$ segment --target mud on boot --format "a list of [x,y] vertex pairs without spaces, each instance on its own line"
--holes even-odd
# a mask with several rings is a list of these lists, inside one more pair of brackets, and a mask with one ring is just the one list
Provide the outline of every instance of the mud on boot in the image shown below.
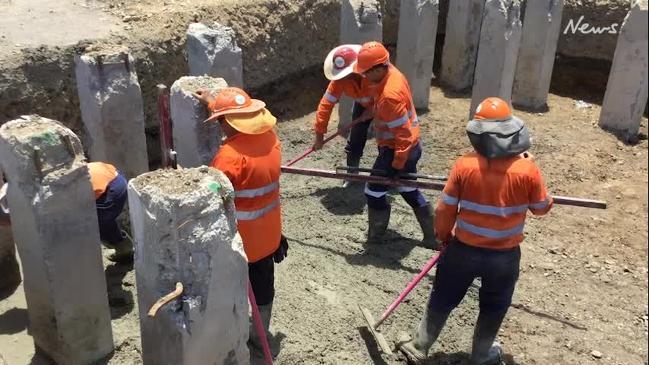
[[434,215],[433,210],[430,203],[428,203],[421,207],[412,209],[414,212],[423,234],[422,245],[423,247],[439,251],[441,248],[441,246],[435,237],[434,228]]

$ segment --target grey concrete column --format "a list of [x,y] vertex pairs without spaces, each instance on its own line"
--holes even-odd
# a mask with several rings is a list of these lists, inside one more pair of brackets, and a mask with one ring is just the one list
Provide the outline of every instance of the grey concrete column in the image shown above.
[[[363,44],[370,41],[382,41],[383,26],[379,0],[341,0],[340,30],[340,44]],[[342,128],[351,122],[353,100],[347,96],[343,96],[339,102],[338,110],[339,120],[338,128]]]
[[214,77],[223,78],[229,85],[237,87],[243,88],[243,67],[242,50],[237,44],[235,31],[231,28],[214,22],[210,27],[201,23],[191,23],[186,33],[186,48],[190,75],[195,76],[200,76],[205,75]]
[[13,221],[12,229],[23,267],[25,295],[28,309],[29,333],[33,336],[35,344],[59,364],[89,364],[104,357],[113,350],[113,344],[106,283],[102,262],[94,195],[80,140],[68,129],[54,121],[36,116],[29,116],[6,123],[0,129],[0,162],[9,182],[8,199]]
[[149,170],[145,133],[145,126],[141,90],[135,70],[133,58],[126,49],[117,48],[92,51],[75,57],[75,71],[82,118],[90,138],[89,154],[90,160],[108,162],[114,165],[128,177],[133,177]]
[[499,97],[511,103],[511,96],[522,30],[522,25],[520,19],[520,0],[486,0],[481,31],[480,42],[476,65],[470,113],[472,118],[476,108],[486,97]]
[[514,84],[513,103],[524,108],[536,110],[542,109],[547,106],[547,100],[552,74],[558,41],[561,30],[561,21],[564,4],[564,0],[528,0],[525,9],[525,16]]
[[[143,360],[145,365],[248,364],[249,354],[246,344],[248,338],[247,263],[241,239],[237,232],[233,188],[225,175],[217,170],[204,167],[176,170],[160,170],[142,175],[130,181],[128,190],[131,222],[135,244],[135,268],[138,291]],[[183,296],[162,308],[155,317],[148,317],[147,312],[159,298],[174,290],[177,281],[184,285]]]
[[480,35],[485,0],[452,0],[448,3],[449,8],[446,25],[445,40],[442,56],[442,66],[440,78],[441,82],[444,86],[456,91],[465,90],[472,85]]
[[400,70],[407,78],[411,88],[415,107],[419,109],[427,109],[428,105],[435,49],[439,11],[439,0],[401,0],[397,52],[397,65]]
[[634,0],[630,10],[621,28],[608,82],[600,117],[599,124],[602,128],[618,132],[624,138],[629,141],[636,141],[642,115],[647,103],[649,78],[648,69],[648,0]]
[[206,76],[187,76],[179,78],[172,86],[170,92],[170,110],[173,127],[174,148],[177,153],[178,163],[184,167],[197,167],[203,165],[209,165],[221,145],[222,133],[218,123],[203,123],[208,117],[207,108],[191,95],[199,89],[208,89],[215,95],[228,85],[223,79]]

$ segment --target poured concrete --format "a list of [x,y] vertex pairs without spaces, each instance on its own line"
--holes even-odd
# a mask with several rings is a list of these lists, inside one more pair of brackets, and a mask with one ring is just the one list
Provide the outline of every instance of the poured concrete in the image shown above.
[[177,153],[178,163],[184,167],[197,167],[203,165],[209,165],[221,145],[222,134],[219,124],[215,122],[209,123],[202,123],[208,116],[207,108],[191,94],[200,89],[208,89],[215,95],[228,85],[223,79],[206,76],[188,76],[179,78],[172,86],[170,93],[170,107],[173,130],[174,149]]
[[89,156],[91,160],[108,162],[114,165],[129,178],[148,171],[148,161],[144,125],[143,103],[140,87],[134,66],[134,59],[126,49],[117,47],[90,51],[75,58],[75,72],[82,118],[89,137]]
[[541,109],[546,107],[558,41],[561,30],[561,22],[564,4],[564,0],[528,0],[525,9],[525,16],[514,84],[514,88],[512,97],[514,105],[530,109]]
[[[131,222],[136,249],[135,268],[138,291],[138,301],[144,365],[249,364],[249,354],[246,343],[248,339],[247,262],[235,220],[234,193],[231,184],[222,172],[204,167],[176,170],[160,170],[142,175],[130,181],[128,190]],[[162,308],[154,318],[147,317],[147,312],[157,299],[174,290],[177,281],[184,285],[183,297]]]
[[602,128],[619,132],[623,138],[629,141],[636,141],[643,111],[647,104],[649,78],[648,63],[648,0],[635,0],[622,26],[610,73],[599,122]]
[[464,0],[460,1],[449,1],[449,7],[446,26],[445,41],[442,56],[442,66],[440,78],[441,82],[444,86],[454,90],[463,90],[469,88],[473,82],[477,54],[485,0]]
[[[362,44],[371,41],[382,41],[383,28],[382,17],[379,0],[342,0],[341,4],[340,23],[340,44]],[[338,108],[339,122],[338,128],[342,128],[351,122],[353,100],[346,96],[344,96],[340,99]]]
[[29,331],[36,345],[59,364],[88,364],[107,356],[113,349],[113,345],[106,283],[101,256],[95,201],[80,141],[71,131],[54,121],[36,116],[29,116],[6,123],[0,129],[0,163],[9,181],[8,198],[13,222],[12,229],[23,267],[25,295],[28,309]]
[[236,35],[232,28],[215,23],[210,26],[200,23],[193,23],[188,26],[186,46],[190,75],[195,76],[200,76],[205,75],[224,79],[229,85],[237,87],[243,88],[243,62],[242,51],[237,44]]
[[414,1],[401,1],[398,42],[397,47],[397,67],[407,78],[412,92],[415,108],[424,109],[428,107],[436,40],[439,11],[439,0],[414,0]]
[[522,24],[520,18],[520,2],[516,0],[487,0],[485,4],[484,16],[481,29],[479,52],[477,57],[470,112],[470,118],[474,115],[476,107],[485,99],[489,97],[499,97],[511,103],[511,96],[522,30]]

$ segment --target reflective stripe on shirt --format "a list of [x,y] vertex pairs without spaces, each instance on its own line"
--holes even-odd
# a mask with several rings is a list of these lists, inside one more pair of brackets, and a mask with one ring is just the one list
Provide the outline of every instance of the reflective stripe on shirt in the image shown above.
[[532,209],[544,209],[548,207],[550,203],[550,199],[548,198],[546,198],[546,199],[540,202],[534,203],[529,205],[529,208]]
[[235,197],[242,198],[252,198],[265,195],[279,188],[279,182],[275,182],[259,188],[254,189],[250,189],[235,191]]
[[332,103],[336,103],[338,102],[338,98],[337,98],[328,92],[324,92],[326,93],[323,96],[323,98],[327,99],[328,101]]
[[458,199],[447,194],[443,192],[442,193],[440,197],[445,204],[450,205],[458,205]]
[[524,229],[524,223],[507,230],[498,230],[481,227],[476,226],[466,222],[461,219],[457,219],[457,227],[471,233],[481,236],[489,238],[498,239],[502,239],[510,237],[517,235],[522,234]]
[[496,216],[505,217],[509,216],[513,214],[525,213],[528,208],[527,204],[515,206],[503,207],[494,206],[481,204],[466,200],[461,200],[459,203],[461,209],[465,209],[473,211],[484,214],[494,215]]
[[236,219],[244,221],[253,220],[257,219],[262,217],[271,211],[278,206],[279,206],[280,202],[279,198],[278,198],[263,208],[257,210],[251,211],[236,211]]

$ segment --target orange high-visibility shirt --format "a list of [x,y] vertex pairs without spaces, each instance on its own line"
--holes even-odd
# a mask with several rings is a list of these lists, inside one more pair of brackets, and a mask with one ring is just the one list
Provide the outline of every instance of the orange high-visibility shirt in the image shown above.
[[435,226],[437,238],[443,242],[448,242],[452,237],[454,226],[457,239],[466,244],[479,247],[494,249],[504,249],[516,247],[523,241],[523,233],[526,213],[529,209],[535,215],[547,214],[553,204],[552,196],[548,195],[540,170],[531,158],[522,156],[490,160],[474,152],[461,157],[453,167],[437,206],[435,216]]
[[211,166],[225,173],[233,185],[235,192],[235,203],[238,228],[244,247],[249,262],[254,263],[274,253],[279,246],[282,228],[279,184],[281,163],[281,146],[275,132],[271,130],[259,135],[252,135],[240,133],[225,140],[219,151],[212,161]]
[[375,90],[375,118],[373,123],[378,146],[384,146],[394,149],[395,153],[392,167],[399,170],[404,168],[411,149],[419,142],[420,136],[419,124],[414,105],[409,85],[404,75],[394,66],[390,64],[387,75]]
[[334,107],[339,101],[343,94],[351,98],[356,102],[360,104],[365,108],[371,107],[373,103],[373,99],[371,95],[371,86],[366,78],[362,78],[360,84],[352,79],[335,80],[330,82],[327,89],[320,102],[317,111],[315,124],[314,126],[316,133],[323,134],[327,133],[328,124]]
[[91,162],[87,164],[91,182],[96,199],[103,195],[107,189],[107,187],[118,175],[117,169],[112,165],[107,163],[101,162]]

